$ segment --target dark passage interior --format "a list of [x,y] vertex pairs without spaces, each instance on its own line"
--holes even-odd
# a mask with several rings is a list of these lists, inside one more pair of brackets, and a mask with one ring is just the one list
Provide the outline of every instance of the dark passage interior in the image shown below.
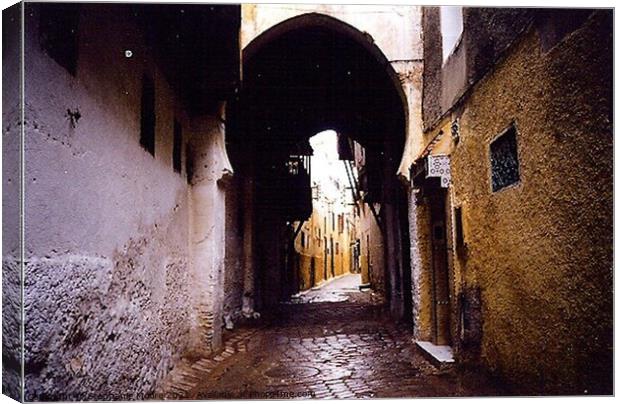
[[[299,288],[286,257],[294,232],[289,223],[308,219],[312,211],[312,194],[309,174],[302,161],[313,152],[307,140],[318,132],[331,129],[363,146],[365,155],[363,166],[358,167],[361,203],[378,227],[382,238],[383,265],[371,269],[375,275],[369,286],[383,294],[395,318],[408,320],[411,288],[407,246],[406,195],[396,175],[405,140],[406,112],[403,95],[396,74],[378,48],[361,32],[337,20],[319,14],[308,14],[286,21],[265,32],[246,47],[243,54],[243,88],[227,108],[227,146],[232,165],[243,183],[243,225],[246,232],[251,229],[253,236],[245,238],[245,261],[251,260],[254,268],[253,291],[256,308],[269,306],[296,293]],[[290,171],[292,162],[301,169]]]

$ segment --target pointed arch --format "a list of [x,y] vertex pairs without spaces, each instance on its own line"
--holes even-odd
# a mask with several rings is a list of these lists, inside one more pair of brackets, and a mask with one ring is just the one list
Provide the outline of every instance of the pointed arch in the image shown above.
[[349,39],[355,42],[366,50],[384,69],[401,101],[403,117],[404,117],[405,128],[407,128],[409,119],[408,115],[407,98],[402,86],[398,73],[394,69],[382,50],[375,44],[371,35],[365,32],[359,30],[353,26],[334,17],[321,13],[311,12],[290,18],[279,23],[264,31],[246,45],[242,52],[242,65],[245,66],[267,45],[291,32],[308,28],[323,28]]

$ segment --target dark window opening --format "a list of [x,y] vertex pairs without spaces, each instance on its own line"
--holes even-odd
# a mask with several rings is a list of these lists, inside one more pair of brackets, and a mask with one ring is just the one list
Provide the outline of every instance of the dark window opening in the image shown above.
[[444,240],[444,232],[443,223],[439,223],[434,226],[434,236],[435,240],[440,241]]
[[492,190],[495,192],[520,181],[518,154],[517,149],[516,129],[513,125],[504,133],[491,143],[490,148],[492,179]]
[[462,207],[455,207],[454,212],[455,235],[455,244],[458,249],[464,246],[463,221],[462,223]]
[[40,44],[43,50],[57,63],[68,71],[72,76],[76,76],[78,52],[78,26],[80,5],[76,4],[70,4],[55,3],[51,4],[40,4],[39,33]]
[[141,120],[140,143],[143,148],[148,151],[151,155],[155,156],[155,92],[153,80],[147,74],[143,75],[142,87],[141,110]]
[[305,234],[303,231],[301,234],[301,247],[304,248],[305,248]]
[[193,156],[191,147],[188,142],[188,144],[186,144],[185,156],[186,154],[186,167],[187,183],[191,183],[194,173],[194,167]]
[[174,120],[173,139],[173,152],[172,156],[173,162],[173,170],[178,173],[181,173],[181,169],[182,163],[181,161],[182,155],[181,151],[182,147],[182,128],[180,123],[176,120]]

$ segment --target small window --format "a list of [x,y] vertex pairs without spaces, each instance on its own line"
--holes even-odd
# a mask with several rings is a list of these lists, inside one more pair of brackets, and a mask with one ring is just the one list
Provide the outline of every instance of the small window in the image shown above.
[[445,62],[451,53],[457,45],[463,30],[463,25],[462,6],[441,6],[440,11],[440,21],[442,41],[442,47],[443,61]]
[[78,27],[80,4],[74,4],[52,3],[50,4],[40,4],[39,33],[40,44],[43,50],[57,63],[68,71],[72,76],[76,75],[78,52]]
[[151,155],[155,156],[155,92],[153,80],[147,74],[143,75],[142,87],[141,110],[141,122],[140,143],[144,149],[148,151]]
[[455,246],[458,248],[462,248],[464,245],[463,223],[462,216],[462,207],[454,207],[454,215],[455,237]]
[[513,124],[509,129],[492,142],[490,146],[490,150],[492,181],[492,187],[493,193],[513,184],[518,183],[520,179],[519,168],[519,163],[517,149],[517,131]]
[[336,254],[339,254],[339,242],[336,242],[335,249]]
[[305,241],[306,239],[305,234],[303,231],[301,234],[301,247],[304,248],[305,248],[305,243],[306,245]]
[[174,120],[173,137],[173,152],[172,156],[173,162],[173,170],[178,173],[181,173],[182,162],[181,161],[182,151],[181,153],[182,147],[182,128],[180,123],[176,120]]

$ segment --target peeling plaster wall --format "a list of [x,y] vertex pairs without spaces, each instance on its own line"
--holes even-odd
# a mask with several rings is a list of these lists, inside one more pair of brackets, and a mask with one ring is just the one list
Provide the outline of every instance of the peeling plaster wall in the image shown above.
[[407,116],[407,133],[403,153],[398,170],[398,175],[406,180],[410,180],[410,175],[409,170],[416,158],[425,146],[423,134],[422,109],[422,78],[424,67],[424,63],[420,58],[405,62],[393,62],[392,66],[397,73],[407,100],[406,112]]
[[2,352],[2,393],[16,400],[21,400],[21,312],[21,277],[20,202],[20,187],[21,181],[20,158],[21,130],[20,101],[21,97],[20,86],[20,42],[21,29],[19,24],[22,5],[21,3],[3,10],[2,83],[2,124],[3,128],[2,147],[3,192],[2,201],[3,216],[2,225]]
[[[478,84],[464,105],[461,117],[461,140],[452,155],[453,204],[462,205],[467,258],[453,260],[467,287],[481,287],[483,325],[482,332],[481,361],[520,392],[526,394],[612,394],[612,335],[613,199],[612,195],[613,145],[611,115],[612,67],[612,12],[600,9],[583,26],[546,51],[541,46],[541,30],[531,29],[494,70]],[[489,143],[512,122],[516,123],[521,182],[493,194],[490,181]]]
[[[179,102],[143,46],[140,31],[110,7],[99,5],[96,10],[85,5],[80,19],[78,68],[75,78],[43,52],[38,41],[38,17],[35,6],[27,6],[26,65],[26,225],[27,255],[25,299],[26,321],[26,399],[136,399],[148,396],[189,344],[190,331],[196,329],[198,320],[193,313],[194,275],[189,272],[188,230],[189,204],[186,177],[172,170],[172,118],[179,120],[185,131],[190,124]],[[141,81],[144,70],[152,73],[155,84],[157,122],[154,158],[139,145]],[[67,114],[68,109],[80,112],[81,118],[72,125]],[[124,49],[132,50],[133,58],[125,58]]]
[[190,202],[191,208],[190,237],[190,264],[192,276],[191,290],[195,304],[194,309],[198,327],[191,330],[192,338],[192,348],[197,351],[214,351],[220,348],[221,344],[224,310],[224,292],[225,281],[224,277],[226,253],[226,189],[230,182],[232,170],[225,151],[224,126],[220,119],[213,116],[206,115],[192,119],[190,142],[193,153],[190,157],[194,162],[194,171],[191,182]]

